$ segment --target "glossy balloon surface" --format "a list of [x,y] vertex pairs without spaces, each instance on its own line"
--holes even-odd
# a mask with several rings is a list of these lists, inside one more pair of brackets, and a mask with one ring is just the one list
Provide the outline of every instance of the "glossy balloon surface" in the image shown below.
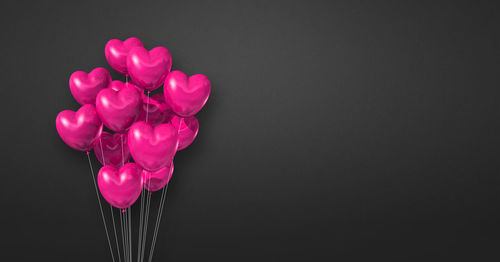
[[82,105],[87,104],[95,104],[95,100],[98,93],[103,89],[108,87],[111,82],[111,78],[110,73],[105,69],[100,67],[93,70],[89,73],[82,71],[77,71],[72,74],[69,81],[70,90],[73,96],[78,103]]
[[117,208],[123,209],[132,205],[140,195],[142,187],[142,169],[134,163],[127,163],[119,169],[110,165],[103,166],[99,171],[97,180],[99,189],[102,195],[108,203]]
[[194,75],[190,77],[180,71],[171,71],[166,78],[164,86],[164,93],[167,106],[177,115],[183,117],[187,117],[192,116],[199,112],[206,102],[210,94],[210,89],[211,87],[209,79],[205,76],[201,74]]
[[142,47],[143,45],[139,39],[135,37],[131,37],[123,41],[117,39],[113,39],[107,42],[105,49],[105,57],[109,64],[114,70],[123,75],[127,75],[127,66],[126,62],[128,54],[131,49],[135,47]]
[[98,116],[94,104],[87,104],[83,106],[76,112],[69,110],[64,110],[57,115],[56,122],[56,128],[60,136],[65,143],[72,148],[81,151],[89,151],[93,146],[95,142],[100,136],[103,128],[102,123]]
[[135,47],[130,50],[127,59],[127,69],[133,83],[144,89],[151,91],[162,85],[165,78],[170,71],[172,64],[172,58],[170,53],[165,47],[156,47],[149,51],[142,47]]
[[[141,93],[132,85],[127,85],[117,91],[112,88],[107,88],[99,92],[96,99],[96,108],[99,116],[106,127],[116,132],[124,132],[138,119],[142,104],[142,100]],[[114,85],[117,81],[113,81]]]
[[174,156],[178,146],[178,134],[176,129],[170,124],[162,124],[155,127],[144,122],[140,121],[133,124],[128,133],[128,141],[130,152],[135,162],[148,171],[155,171],[169,164]]

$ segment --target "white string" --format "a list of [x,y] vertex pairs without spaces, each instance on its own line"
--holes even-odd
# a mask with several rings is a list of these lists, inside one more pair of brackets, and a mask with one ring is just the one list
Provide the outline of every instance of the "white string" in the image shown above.
[[125,252],[124,251],[124,246],[125,248],[123,233],[124,235],[122,214],[121,210],[119,210],[120,226],[121,230],[122,242],[123,251],[124,261],[126,262]]
[[[117,249],[117,253],[119,258],[119,262],[121,262],[121,257],[120,252],[117,235],[115,222],[113,208],[111,204],[110,205],[110,211],[112,219],[114,232],[115,240]],[[106,162],[104,156],[102,144],[102,137],[99,138],[100,142],[100,145],[103,162],[103,165],[106,165]]]
[[147,124],[148,120],[149,106],[150,96],[150,91],[148,91],[147,94],[147,102],[146,111],[147,109],[146,114],[146,121],[145,121]]
[[124,164],[124,150],[123,141],[123,137],[120,133],[121,142],[121,146],[122,160],[122,167]]
[[116,245],[117,249],[117,253],[119,258],[119,261],[121,262],[121,258],[119,246],[118,241],[117,235],[115,222],[114,218],[113,209],[112,205],[110,205],[110,210],[113,223],[114,232]]
[[[143,230],[143,237],[141,253],[141,261],[144,261],[144,253],[147,236],[147,231],[149,216],[150,204],[152,192],[151,191],[147,194],[146,203],[146,208],[144,225]],[[150,188],[151,178],[151,174],[149,174],[148,184],[148,188]]]
[[125,233],[124,216],[123,210],[120,210],[120,218],[122,234],[122,240],[124,261],[128,261],[127,256],[126,249],[126,245],[125,238],[126,240]]
[[[157,238],[159,228],[164,207],[164,204],[166,200],[166,195],[168,188],[169,183],[167,183],[167,185],[163,188],[162,193],[162,194],[159,206],[159,210],[157,214],[157,217],[155,225],[154,233],[153,237],[148,261],[151,262],[152,260],[154,250]],[[181,127],[182,119],[179,119],[178,134],[180,131]]]
[[[146,193],[144,189],[143,190],[141,194],[141,220],[142,224],[140,225],[142,230],[140,234],[140,249],[139,247],[140,252],[139,256],[138,261],[143,261],[144,257],[144,252],[146,241],[147,230],[149,214],[149,206],[150,202],[151,194],[147,194],[146,205],[146,212],[144,215],[142,212],[143,198],[143,194]],[[149,109],[150,95],[150,91],[147,91],[146,117],[146,124],[148,121]],[[148,184],[148,189],[150,185],[150,175],[149,177]]]
[[126,248],[125,252],[127,253],[127,261],[131,260],[130,259],[129,249],[128,232],[128,213],[126,209],[124,209],[124,215],[125,233],[125,238]]
[[128,212],[128,224],[129,232],[128,230],[129,244],[129,261],[132,262],[132,256],[133,258],[132,249],[132,244],[131,229],[131,225],[132,215],[131,211],[132,211],[131,205],[128,209],[127,214]]
[[142,233],[143,223],[143,219],[144,213],[143,215],[144,198],[144,194],[145,190],[146,189],[142,188],[141,193],[141,198],[140,217],[139,227],[138,238],[138,256],[137,258],[138,262],[140,262],[141,249],[142,245]]
[[[141,197],[140,216],[138,236],[138,248],[137,261],[139,262],[142,260],[144,236],[143,230],[144,228],[144,195],[146,190],[143,187],[141,190]],[[147,95],[146,116],[146,123],[148,122],[149,108],[150,93],[148,90]]]
[[[130,233],[131,229],[130,216],[129,212],[130,208],[129,208],[121,210],[124,215],[124,220],[125,226],[124,224],[125,236],[124,235],[125,240],[124,252],[126,255],[126,261],[130,261],[132,260],[131,251],[131,241]],[[122,167],[124,164],[124,154],[123,137],[124,136],[120,135],[121,143],[122,163]]]
[[162,193],[162,194],[159,206],[159,210],[157,216],[154,233],[152,242],[148,261],[151,262],[152,260],[154,250],[157,238],[159,228],[163,211],[164,205],[166,199],[166,195],[168,188],[168,182],[167,185],[163,188]]
[[107,228],[107,225],[104,216],[98,190],[92,165],[89,154],[89,152],[87,152],[87,156],[89,164],[91,170],[92,180],[94,184],[96,194],[98,201],[99,206],[101,214],[101,215],[105,229],[106,234],[113,262],[115,262],[113,251],[111,246],[111,242],[109,236]]
[[129,246],[130,246],[129,239],[129,226],[128,222],[129,216],[128,209],[125,209],[125,213],[124,211],[125,217],[125,221],[124,219],[125,224],[125,228],[126,232],[125,231],[126,238],[126,242],[127,246],[126,249],[128,261],[130,261],[130,257]]

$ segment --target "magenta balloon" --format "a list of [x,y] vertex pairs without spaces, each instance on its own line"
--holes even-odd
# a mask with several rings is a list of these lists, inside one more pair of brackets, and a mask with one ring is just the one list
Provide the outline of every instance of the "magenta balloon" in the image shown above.
[[[196,117],[181,118],[177,116],[174,116],[171,121],[172,124],[177,131],[178,129],[179,142],[178,151],[183,149],[189,146],[193,142],[196,137],[198,133],[199,127],[199,123]],[[179,126],[180,123],[180,128]]]
[[148,171],[155,171],[167,165],[173,158],[178,146],[178,134],[176,129],[170,124],[162,124],[153,128],[151,125],[140,120],[132,125],[128,133],[128,143],[131,154],[136,163]]
[[165,78],[164,90],[165,100],[168,107],[177,115],[183,117],[187,117],[195,115],[205,104],[210,94],[211,85],[209,80],[205,75],[199,74],[189,77],[181,71],[173,71]]
[[124,209],[132,205],[138,198],[141,192],[142,186],[142,169],[134,163],[127,163],[119,169],[110,165],[105,165],[99,170],[98,177],[98,186],[102,195],[106,200],[109,203],[114,207]]
[[118,168],[120,167],[130,159],[130,154],[128,146],[127,134],[123,134],[119,133],[111,134],[107,132],[103,132],[99,140],[97,140],[94,146],[94,152],[98,160],[104,165],[111,165]]
[[151,91],[161,86],[167,75],[170,71],[172,64],[172,58],[170,53],[165,47],[157,47],[149,51],[142,47],[135,47],[130,50],[127,59],[127,68],[131,78],[132,82],[145,89]]
[[[141,93],[132,85],[127,85],[117,91],[113,88],[107,88],[99,92],[96,99],[96,106],[97,112],[106,127],[116,132],[124,132],[136,121],[139,116],[140,110],[142,106],[142,102]],[[117,81],[113,81],[114,86]]]
[[144,170],[142,171],[143,183],[145,189],[152,192],[157,191],[161,189],[168,183],[172,176],[174,167],[173,166],[173,162],[170,162],[168,165],[156,171],[152,172],[151,172]]
[[111,82],[111,78],[110,73],[105,69],[100,67],[96,68],[89,73],[82,71],[77,71],[73,73],[70,77],[69,84],[71,93],[78,103],[82,105],[87,104],[95,104],[96,95],[103,89],[107,87]]
[[147,122],[153,126],[156,126],[165,122],[167,119],[170,120],[170,114],[167,109],[164,99],[164,94],[156,94],[149,98],[149,105],[148,103],[148,99],[146,95],[143,96],[143,103],[142,107],[138,121],[142,121],[146,122],[146,115],[148,120]]
[[91,104],[84,105],[76,112],[69,110],[64,110],[57,115],[56,122],[56,128],[63,141],[72,148],[81,151],[89,151],[93,146],[95,142],[100,136],[103,128],[102,123],[98,116],[94,105]]
[[105,49],[105,56],[109,64],[114,70],[123,75],[127,75],[127,67],[126,62],[128,54],[131,49],[135,47],[143,47],[142,43],[139,39],[134,37],[131,37],[124,41],[122,41],[117,39],[113,39],[107,42]]

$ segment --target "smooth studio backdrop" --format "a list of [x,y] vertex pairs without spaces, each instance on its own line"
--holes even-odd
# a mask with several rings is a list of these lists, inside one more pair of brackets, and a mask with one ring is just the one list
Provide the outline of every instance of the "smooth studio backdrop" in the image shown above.
[[[103,66],[111,70],[104,57],[104,46],[109,39],[138,36],[148,48],[165,45],[173,55],[173,67],[189,74],[204,73],[212,82],[212,97],[199,115],[200,132],[194,143],[175,157],[175,172],[170,185],[154,261],[449,261],[453,260],[488,261],[500,259],[500,177],[498,160],[500,156],[500,69],[499,2],[385,1],[37,1],[1,3],[1,133],[0,217],[1,231],[0,256],[7,261],[111,261],[85,154],[73,151],[60,140],[55,129],[55,117],[60,110],[79,108],[69,92],[68,81],[71,72]],[[123,76],[113,73],[113,79],[124,80]]]

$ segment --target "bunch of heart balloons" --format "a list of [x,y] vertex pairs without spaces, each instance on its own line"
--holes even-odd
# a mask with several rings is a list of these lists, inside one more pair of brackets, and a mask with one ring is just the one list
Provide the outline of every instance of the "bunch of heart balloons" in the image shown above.
[[[69,79],[69,87],[72,95],[81,106],[77,111],[66,110],[59,113],[56,119],[56,128],[63,141],[73,149],[89,153],[93,149],[97,158],[103,165],[97,176],[98,187],[102,195],[112,206],[123,209],[132,205],[138,198],[144,188],[151,192],[159,190],[169,182],[173,172],[173,158],[177,151],[185,148],[191,144],[197,135],[199,127],[198,120],[194,115],[202,109],[209,97],[211,85],[209,80],[205,75],[199,74],[188,76],[180,71],[171,71],[172,59],[170,52],[164,47],[156,47],[150,50],[146,49],[138,38],[132,37],[124,41],[116,39],[110,40],[105,47],[105,57],[111,67],[120,74],[126,75],[126,81],[112,80],[109,72],[100,66],[88,73],[81,71],[74,72]],[[150,92],[163,86],[163,92],[151,96]],[[105,132],[103,126],[109,130]]]

